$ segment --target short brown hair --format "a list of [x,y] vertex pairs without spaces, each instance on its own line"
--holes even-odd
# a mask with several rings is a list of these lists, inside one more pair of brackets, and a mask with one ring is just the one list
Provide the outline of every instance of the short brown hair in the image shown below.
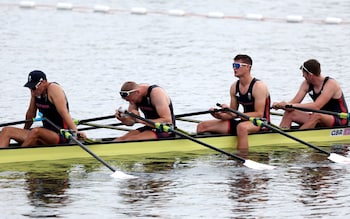
[[304,69],[305,67],[308,71],[317,76],[319,76],[321,72],[321,67],[319,62],[315,59],[310,59],[306,61],[303,63]]
[[239,54],[235,56],[234,59],[235,60],[241,60],[245,63],[251,65],[253,64],[253,62],[250,56],[243,54]]

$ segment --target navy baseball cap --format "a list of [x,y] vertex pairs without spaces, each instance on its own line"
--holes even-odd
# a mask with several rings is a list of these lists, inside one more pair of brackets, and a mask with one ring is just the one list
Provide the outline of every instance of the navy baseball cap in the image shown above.
[[43,80],[47,80],[45,73],[39,70],[35,70],[31,72],[30,72],[28,76],[28,80],[26,84],[25,83],[24,87],[29,87],[27,88],[33,89],[39,82]]

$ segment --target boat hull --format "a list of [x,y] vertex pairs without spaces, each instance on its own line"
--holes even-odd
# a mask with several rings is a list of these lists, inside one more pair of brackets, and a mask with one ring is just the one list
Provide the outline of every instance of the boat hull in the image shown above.
[[[195,153],[204,154],[213,153],[214,151],[200,144],[184,138],[177,138],[173,139],[152,140],[140,141],[116,142],[102,142],[90,144],[85,144],[89,149],[98,156],[102,157],[117,156],[139,157],[156,156],[163,153],[178,155],[182,153]],[[51,146],[43,146],[23,148],[10,148],[0,149],[0,163],[27,162],[46,160],[56,160],[78,158],[87,158],[92,156],[86,152],[78,145],[53,145]],[[286,132],[290,135],[316,146],[328,146],[334,143],[350,143],[350,127],[341,127],[339,128],[328,129],[298,130],[293,130]],[[309,147],[279,133],[269,132],[249,134],[249,151],[263,151],[267,146],[269,151],[272,147],[284,147],[289,148],[302,147],[306,148]],[[236,136],[222,135],[205,135],[201,136],[196,136],[196,139],[231,153],[235,151],[237,140]]]

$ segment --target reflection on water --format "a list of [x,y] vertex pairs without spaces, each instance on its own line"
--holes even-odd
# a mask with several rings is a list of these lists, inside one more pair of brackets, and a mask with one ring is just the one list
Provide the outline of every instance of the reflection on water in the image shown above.
[[[25,175],[26,184],[28,192],[27,196],[30,204],[33,208],[32,212],[25,215],[31,217],[58,217],[56,210],[68,204],[69,204],[69,196],[65,194],[66,191],[69,187],[69,180],[67,172],[57,172],[57,177],[48,176],[45,174],[41,174],[28,172]],[[52,209],[54,210],[52,212],[47,210],[42,212],[43,208]]]
[[247,174],[243,171],[238,173],[230,179],[229,184],[230,192],[228,197],[235,203],[231,210],[233,214],[238,214],[244,216],[248,216],[254,214],[254,208],[249,206],[259,206],[267,204],[268,198],[268,190],[266,189],[268,186],[269,177],[260,177],[262,176],[257,177],[254,175]]
[[346,206],[347,204],[340,201],[344,195],[349,193],[344,190],[344,182],[343,174],[349,174],[342,169],[334,168],[325,165],[325,166],[308,166],[302,168],[296,172],[289,172],[295,175],[298,179],[299,191],[300,191],[295,200],[304,210],[305,212],[301,214],[307,215],[312,214],[313,217],[321,217],[319,218],[330,217],[339,214],[333,212],[338,209]]
[[[300,217],[317,218],[325,215],[340,217],[348,214],[344,209],[350,207],[349,170],[347,166],[331,163],[325,155],[308,149],[265,148],[263,152],[251,152],[244,155],[249,159],[259,162],[279,166],[276,170],[257,171],[247,168],[240,163],[224,155],[212,155],[192,156],[188,154],[181,157],[148,158],[143,160],[125,160],[118,158],[109,158],[107,161],[117,168],[132,173],[140,178],[129,180],[117,180],[110,177],[110,171],[93,159],[69,160],[57,163],[43,162],[38,162],[33,166],[36,171],[30,171],[28,165],[11,166],[18,171],[6,172],[1,172],[0,188],[0,197],[7,197],[12,191],[24,189],[25,196],[19,197],[13,196],[18,206],[25,206],[16,210],[18,214],[30,217],[69,217],[74,218],[88,211],[91,218],[101,217],[114,218],[142,217],[175,218],[196,218],[201,217],[212,218],[218,216],[222,218],[237,218],[275,218],[278,211],[278,216],[285,217],[296,215]],[[347,146],[336,145],[337,150],[344,150]],[[91,212],[90,207],[84,206],[94,206],[98,211]],[[297,210],[291,210],[290,206],[295,206]]]
[[167,192],[168,188],[173,184],[172,180],[169,180],[156,178],[154,179],[147,179],[132,181],[125,183],[125,186],[121,187],[118,194],[123,198],[120,204],[128,206],[122,213],[129,216],[140,217],[160,217],[161,219],[161,214],[157,213],[156,211],[152,212],[148,212],[148,209],[161,208],[168,203],[169,199],[171,195]]

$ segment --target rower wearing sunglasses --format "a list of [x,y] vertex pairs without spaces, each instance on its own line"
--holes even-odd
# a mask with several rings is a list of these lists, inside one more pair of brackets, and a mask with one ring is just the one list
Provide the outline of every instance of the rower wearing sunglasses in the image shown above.
[[[339,116],[319,113],[310,113],[320,110],[339,113],[349,113],[342,89],[336,80],[327,76],[326,77],[321,74],[321,64],[315,59],[309,59],[303,63],[300,67],[304,80],[301,84],[295,96],[288,102],[285,101],[273,103],[272,107],[275,109],[285,109],[285,112],[280,124],[280,127],[285,128],[290,128],[293,122],[297,123],[301,129],[313,128],[317,126],[326,127],[330,127],[346,125],[349,119],[345,118],[340,118]],[[306,103],[301,103],[308,93],[313,101]],[[306,111],[295,110],[293,108],[302,108]],[[308,113],[306,110],[310,109]]]
[[[170,98],[164,89],[157,85],[139,84],[130,81],[124,83],[121,88],[120,95],[123,99],[129,102],[129,106],[127,111],[135,114],[140,115],[139,110],[144,114],[145,118],[150,120],[156,123],[161,123],[166,124],[173,127],[175,126],[175,118],[172,103]],[[141,127],[130,131],[124,135],[115,139],[115,141],[135,140],[152,139],[172,137],[174,136],[174,133],[162,132],[161,130],[157,129],[150,124],[140,120],[136,120],[130,116],[126,116],[123,112],[123,110],[118,109],[115,114],[116,118],[126,125],[132,126],[135,122],[145,124]]]
[[[234,75],[239,79],[230,86],[230,105],[222,104],[223,109],[228,107],[237,111],[240,105],[242,106],[245,114],[250,117],[254,117],[264,119],[268,122],[270,121],[270,95],[267,86],[260,80],[255,78],[251,75],[252,59],[248,55],[240,54],[234,57],[233,67]],[[200,122],[197,127],[197,133],[212,132],[217,133],[237,135],[237,149],[242,150],[248,149],[248,134],[257,132],[262,128],[243,118],[238,117],[238,115],[228,111],[213,111],[212,116],[216,119]]]

